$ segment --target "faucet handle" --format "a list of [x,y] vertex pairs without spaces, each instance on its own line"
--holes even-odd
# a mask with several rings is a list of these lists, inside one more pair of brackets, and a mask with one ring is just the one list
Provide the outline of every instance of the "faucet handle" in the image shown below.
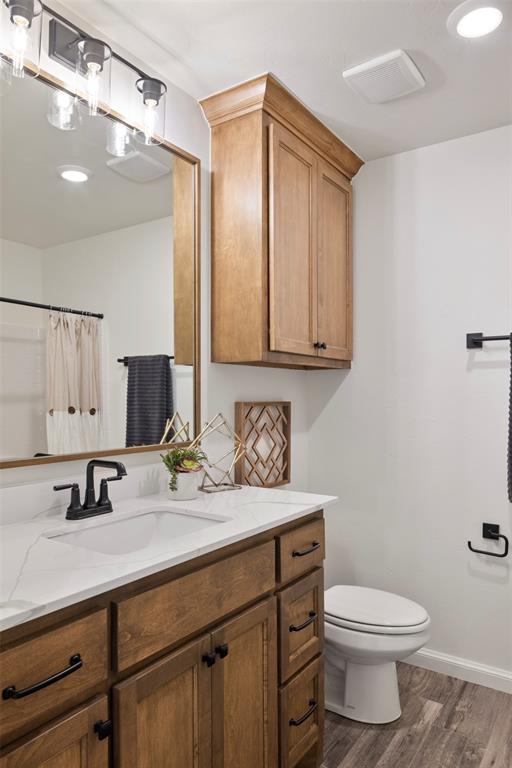
[[71,489],[71,499],[66,514],[66,519],[76,519],[79,517],[79,513],[83,511],[83,508],[80,502],[80,491],[78,483],[72,483],[70,484],[65,484],[53,486],[54,491],[58,491]]
[[109,482],[121,480],[124,475],[111,476],[113,477],[102,478],[100,482],[100,494],[97,503],[98,507],[105,507],[110,508],[110,512],[112,509],[112,505],[108,495],[108,489],[107,485]]

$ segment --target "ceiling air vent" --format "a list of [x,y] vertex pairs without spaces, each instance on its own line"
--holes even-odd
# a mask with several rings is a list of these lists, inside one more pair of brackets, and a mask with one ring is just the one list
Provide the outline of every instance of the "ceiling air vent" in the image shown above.
[[142,153],[138,151],[133,151],[122,157],[113,158],[106,161],[106,165],[113,171],[137,183],[144,183],[153,181],[169,173],[171,169],[154,158]]
[[406,95],[425,87],[425,81],[421,73],[409,55],[400,49],[388,53],[343,71],[343,76],[348,85],[357,93],[371,103],[383,103]]

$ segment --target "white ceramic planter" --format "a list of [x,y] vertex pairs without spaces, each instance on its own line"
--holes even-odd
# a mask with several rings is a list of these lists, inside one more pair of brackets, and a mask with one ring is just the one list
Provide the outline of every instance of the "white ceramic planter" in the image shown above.
[[196,498],[200,495],[198,489],[202,472],[200,471],[196,472],[184,473],[177,473],[177,488],[174,492],[169,488],[168,493],[170,499],[178,501],[191,500]]

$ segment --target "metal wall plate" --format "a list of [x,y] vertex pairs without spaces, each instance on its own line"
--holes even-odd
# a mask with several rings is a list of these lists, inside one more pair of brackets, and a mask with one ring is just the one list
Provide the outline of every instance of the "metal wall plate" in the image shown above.
[[56,19],[51,19],[49,23],[49,57],[69,69],[75,71],[77,54],[76,44],[81,38],[74,29],[68,27]]

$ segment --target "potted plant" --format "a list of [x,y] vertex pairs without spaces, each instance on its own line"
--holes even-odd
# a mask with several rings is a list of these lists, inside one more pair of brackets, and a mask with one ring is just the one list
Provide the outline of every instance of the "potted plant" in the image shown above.
[[198,494],[198,489],[199,473],[203,467],[203,462],[208,460],[206,456],[199,448],[176,447],[169,450],[160,456],[170,475],[169,484],[169,498],[176,500],[188,500],[197,498]]

